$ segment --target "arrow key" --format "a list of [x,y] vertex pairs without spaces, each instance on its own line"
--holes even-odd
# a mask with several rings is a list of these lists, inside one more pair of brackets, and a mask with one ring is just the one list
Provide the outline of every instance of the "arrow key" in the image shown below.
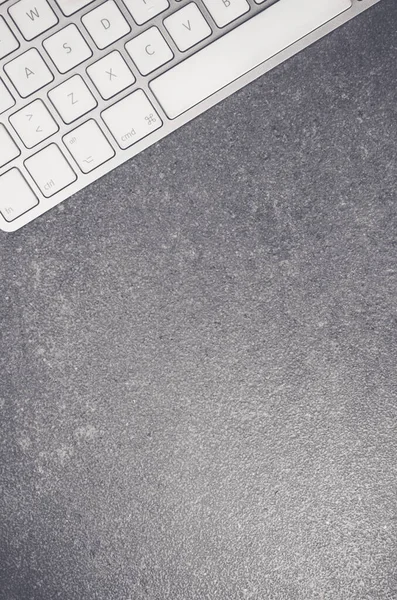
[[35,100],[24,108],[10,116],[10,122],[27,148],[32,148],[58,131],[58,126],[49,111],[41,100]]

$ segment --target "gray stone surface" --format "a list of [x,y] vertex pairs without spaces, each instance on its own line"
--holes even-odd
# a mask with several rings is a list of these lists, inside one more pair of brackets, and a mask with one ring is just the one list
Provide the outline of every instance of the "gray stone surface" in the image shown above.
[[395,600],[397,596],[396,498],[397,276],[396,140],[397,2],[388,0],[285,64],[16,234],[0,235],[1,361],[1,600]]

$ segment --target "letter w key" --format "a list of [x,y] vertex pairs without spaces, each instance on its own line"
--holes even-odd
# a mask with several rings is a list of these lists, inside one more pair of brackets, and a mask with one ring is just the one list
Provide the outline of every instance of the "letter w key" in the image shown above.
[[9,13],[26,40],[31,40],[58,23],[58,19],[50,6],[46,0],[21,0],[9,8]]

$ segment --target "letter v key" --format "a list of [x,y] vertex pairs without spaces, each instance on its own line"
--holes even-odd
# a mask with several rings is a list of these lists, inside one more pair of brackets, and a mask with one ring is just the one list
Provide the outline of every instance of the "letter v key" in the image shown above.
[[204,39],[211,35],[211,30],[196,4],[190,3],[164,20],[164,24],[180,51],[185,51],[197,44]]

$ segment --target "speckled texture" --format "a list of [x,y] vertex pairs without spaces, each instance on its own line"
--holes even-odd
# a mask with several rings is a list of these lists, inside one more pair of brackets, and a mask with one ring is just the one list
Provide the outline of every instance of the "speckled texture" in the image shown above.
[[2,485],[1,508],[1,600],[395,600],[397,596],[396,495],[397,445],[397,265],[396,150],[397,2],[388,0],[285,64],[18,233],[0,235]]

